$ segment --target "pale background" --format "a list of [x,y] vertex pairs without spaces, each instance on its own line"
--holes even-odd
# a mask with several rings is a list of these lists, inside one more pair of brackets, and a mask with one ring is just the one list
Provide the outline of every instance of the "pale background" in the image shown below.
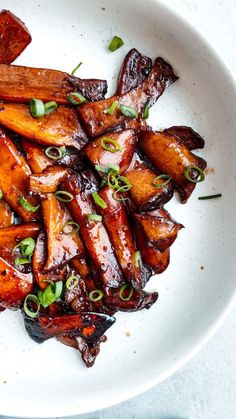
[[[80,419],[179,419],[236,419],[236,333],[235,329],[236,311],[235,307],[221,328],[205,347],[201,351],[198,355],[176,374],[158,386],[140,396],[112,408],[89,414],[79,416]],[[236,0],[162,0],[171,8],[188,19],[208,40],[219,53],[230,68],[236,73]],[[1,7],[4,7],[4,1],[1,1]],[[0,415],[1,419],[6,418]]]

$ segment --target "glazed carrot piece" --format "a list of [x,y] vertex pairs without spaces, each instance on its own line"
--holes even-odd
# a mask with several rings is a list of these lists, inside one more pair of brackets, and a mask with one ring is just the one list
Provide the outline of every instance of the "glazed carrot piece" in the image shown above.
[[173,135],[180,141],[180,143],[185,145],[189,150],[200,149],[204,148],[205,142],[203,138],[195,131],[190,127],[186,126],[172,126],[172,127],[165,129],[164,132],[168,134]]
[[0,168],[0,188],[6,201],[19,215],[23,221],[27,222],[34,221],[39,218],[39,211],[33,212],[28,211],[21,206],[19,200],[22,196],[34,207],[39,204],[38,200],[34,197],[30,196],[27,189],[28,178],[31,173],[30,168],[9,137],[0,128],[1,163]]
[[57,166],[52,166],[47,168],[41,173],[35,174],[31,174],[29,178],[29,190],[35,193],[46,193],[55,192],[57,189],[59,184],[67,177],[72,174],[72,171],[68,168]]
[[76,111],[73,108],[59,107],[53,112],[40,118],[33,118],[30,112],[29,106],[22,104],[5,103],[0,105],[0,124],[22,136],[27,138],[35,142],[42,144],[54,146],[68,146],[75,147],[78,151],[88,142],[87,138],[79,122]]
[[18,57],[32,40],[31,36],[27,28],[23,22],[11,12],[7,10],[2,10],[0,14],[0,34],[1,39],[0,46],[0,63],[10,64]]
[[[156,292],[148,293],[142,290],[132,289],[132,294],[131,298],[127,301],[125,301],[120,298],[120,294],[121,290],[117,290],[117,292],[106,296],[105,301],[106,306],[111,309],[119,311],[129,312],[133,312],[138,311],[144,309],[148,309],[157,301],[158,297],[158,293]],[[129,295],[130,289],[127,289],[127,293]]]
[[54,161],[47,157],[42,146],[31,141],[26,140],[22,138],[21,144],[23,149],[26,153],[26,155],[27,161],[33,173],[40,173],[47,168],[53,165],[54,165]]
[[78,235],[78,233],[74,234],[70,234],[74,226],[66,225],[69,221],[73,221],[65,205],[57,200],[54,194],[46,194],[42,201],[42,208],[44,224],[46,229],[47,241],[47,259],[44,268],[44,273],[63,265],[75,256],[84,257],[84,248]]
[[14,215],[11,209],[7,203],[4,200],[0,200],[0,228],[3,228],[11,226],[14,222]]

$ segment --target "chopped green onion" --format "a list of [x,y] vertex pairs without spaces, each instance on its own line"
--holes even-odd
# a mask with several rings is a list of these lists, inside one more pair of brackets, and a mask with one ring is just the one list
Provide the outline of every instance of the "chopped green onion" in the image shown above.
[[134,260],[135,258],[135,267],[142,267],[143,263],[142,265],[142,260],[141,256],[140,251],[135,251]]
[[44,291],[40,290],[39,289],[38,296],[39,301],[43,306],[45,308],[49,306],[49,305],[53,303],[61,296],[63,288],[63,283],[62,281],[58,281],[54,283],[50,283]]
[[56,110],[58,106],[56,102],[54,101],[50,101],[44,104],[45,111],[45,115],[47,115],[52,112]]
[[137,118],[138,116],[138,112],[133,108],[129,106],[124,105],[120,105],[120,109],[121,113],[127,117],[132,118]]
[[114,172],[111,170],[108,175],[107,178],[106,182],[108,185],[110,187],[115,190],[118,189],[119,189],[119,185],[117,177],[116,177]]
[[66,202],[71,202],[74,198],[74,196],[70,193],[66,191],[62,190],[60,190],[55,192],[55,196],[59,201]]
[[79,69],[82,64],[82,62],[81,62],[72,70],[71,75],[73,76],[78,69]]
[[[188,181],[193,183],[197,183],[201,182],[205,180],[205,176],[204,172],[200,167],[193,165],[186,167],[186,169],[184,171],[184,175]],[[198,176],[200,176],[200,178],[198,179],[193,179],[191,175],[191,171],[193,170],[198,172]]]
[[17,257],[14,262],[15,264],[15,266],[23,265],[24,264],[29,264],[31,261],[30,260],[25,258],[21,258]]
[[116,51],[118,49],[124,45],[124,43],[123,39],[118,36],[115,35],[112,39],[108,47],[108,49],[112,52]]
[[[119,296],[121,300],[125,301],[129,301],[131,298],[133,294],[134,290],[130,285],[126,284],[122,285],[119,291]],[[126,294],[128,290],[129,288],[129,292],[126,296]]]
[[79,282],[79,281],[78,277],[72,274],[72,275],[67,278],[66,283],[66,288],[69,290],[71,290],[75,288]]
[[122,192],[126,192],[125,188],[124,190],[125,186],[124,186],[122,187],[121,187],[114,192],[113,192],[112,196],[114,200],[122,202],[128,199],[129,198],[126,198],[122,196],[119,197],[118,194]]
[[93,213],[89,214],[88,215],[88,219],[91,221],[96,221],[101,222],[102,220],[102,216],[97,214],[91,214]]
[[[37,296],[32,294],[28,294],[25,299],[23,307],[25,312],[28,316],[32,318],[36,318],[39,312],[40,308],[40,304],[39,300]],[[29,308],[29,304],[32,303],[37,307],[35,311],[32,310],[31,305]]]
[[0,200],[3,199],[3,193],[1,189],[0,192]]
[[68,99],[71,104],[77,106],[81,104],[86,102],[86,99],[81,93],[75,92],[68,94]]
[[36,118],[38,118],[42,117],[45,113],[45,109],[43,101],[39,99],[33,98],[32,98],[29,104],[30,108],[31,115]]
[[205,196],[198,197],[199,200],[205,200],[218,198],[222,197],[222,194],[220,193],[218,194],[217,194]]
[[[72,236],[76,234],[79,230],[79,228],[80,228],[78,224],[72,220],[70,220],[66,222],[62,227],[62,232],[67,235],[72,235]],[[70,226],[74,226],[68,231],[67,227]]]
[[31,205],[30,202],[28,202],[22,195],[19,199],[19,204],[26,210],[30,212],[35,212],[39,209],[40,205],[34,206]]
[[45,148],[45,152],[46,156],[53,160],[57,160],[61,159],[67,154],[66,147],[64,146],[60,147],[53,146]]
[[146,103],[144,107],[143,114],[143,119],[148,119],[149,115],[149,110],[148,103]]
[[115,174],[118,174],[120,170],[119,165],[114,164],[110,163],[109,163],[107,167],[104,167],[104,168],[99,165],[95,165],[95,170],[99,171],[106,174],[107,173],[111,172],[109,171],[111,170],[115,172],[117,173]]
[[114,101],[110,107],[103,110],[103,113],[111,115],[113,115],[114,112],[120,105],[118,101]]
[[94,289],[96,290],[92,290],[89,294],[89,299],[93,302],[97,302],[101,300],[104,296],[104,295],[103,291],[99,289]]
[[112,153],[114,153],[120,151],[122,148],[117,141],[109,137],[103,137],[101,140],[101,144],[102,148],[103,148],[108,151]]
[[102,172],[103,173],[107,173],[107,168],[103,168],[99,165],[95,165],[95,170],[98,171]]
[[122,185],[121,187],[123,191],[124,192],[125,192],[129,191],[132,187],[133,186],[125,176],[119,176],[118,179],[118,181],[123,183],[123,187]]
[[[165,186],[171,181],[172,177],[170,175],[166,174],[162,174],[154,178],[152,182],[152,186],[154,186],[156,188],[161,188]],[[166,179],[166,181],[160,183],[156,182],[161,179]]]
[[19,246],[22,255],[25,256],[31,256],[33,253],[35,246],[35,240],[33,238],[29,237],[23,240],[17,245],[16,245],[14,249],[18,248]]
[[93,194],[92,192],[92,196],[93,198],[95,203],[102,208],[105,209],[107,208],[107,205],[103,199],[99,196],[98,192],[94,192]]

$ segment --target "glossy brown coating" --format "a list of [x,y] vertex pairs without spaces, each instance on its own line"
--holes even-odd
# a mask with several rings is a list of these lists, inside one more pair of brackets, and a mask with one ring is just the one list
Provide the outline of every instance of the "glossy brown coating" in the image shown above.
[[131,283],[134,288],[139,289],[143,288],[150,277],[151,273],[146,266],[136,266],[135,259],[135,253],[136,249],[126,209],[123,203],[114,199],[112,195],[114,191],[106,185],[99,192],[100,197],[103,199],[107,206],[107,209],[103,209],[97,205],[97,210],[102,216],[103,222],[106,228],[117,258],[127,282]]
[[[62,231],[65,224],[72,219],[65,205],[57,200],[54,194],[46,194],[45,198],[42,199],[42,209],[44,224],[46,229],[47,241],[47,259],[44,268],[44,273],[63,265],[72,258],[76,256],[84,257],[84,248],[78,235],[78,233],[74,234],[67,234]],[[66,229],[70,229],[69,225]]]
[[79,122],[76,111],[74,109],[61,106],[51,113],[40,118],[36,118],[32,117],[28,105],[20,104],[5,103],[0,105],[0,124],[22,136],[27,138],[37,143],[54,146],[68,146],[75,147],[78,151],[86,144],[88,140]]
[[3,228],[11,226],[14,222],[14,215],[11,209],[7,203],[3,200],[0,200],[0,229]]
[[132,296],[128,301],[124,301],[120,298],[119,293],[120,292],[116,292],[112,295],[107,296],[105,300],[105,304],[106,304],[108,308],[112,309],[112,308],[118,311],[132,312],[144,309],[148,309],[157,301],[158,297],[158,293],[156,292],[148,293],[142,290],[135,290],[134,288]]
[[189,150],[200,149],[204,148],[205,142],[203,138],[195,131],[190,127],[186,126],[172,126],[172,127],[165,129],[164,132],[168,134],[173,135],[180,141],[180,143],[185,145]]
[[0,303],[1,307],[2,307],[14,310],[18,309],[22,304],[27,294],[31,292],[33,287],[33,281],[32,274],[27,274],[23,273],[16,269],[1,257],[0,258]]
[[68,98],[68,94],[75,91],[80,91],[89,100],[96,100],[103,99],[105,95],[107,87],[106,81],[91,79],[85,80],[79,79],[64,72],[50,69],[34,68],[22,66],[0,64],[0,99],[8,102],[21,103],[27,103],[33,98],[37,98],[43,100],[44,102],[55,101],[59,104],[69,105]]
[[22,207],[19,202],[19,198],[23,196],[24,198],[34,206],[38,205],[38,200],[34,197],[30,196],[27,189],[28,178],[31,173],[30,169],[27,163],[8,136],[0,128],[1,159],[0,170],[0,188],[6,201],[17,213],[21,217],[23,221],[27,222],[34,221],[39,218],[39,211],[35,212],[29,212]]
[[32,172],[35,173],[40,173],[47,168],[53,165],[54,165],[54,161],[46,156],[46,155],[42,146],[32,141],[29,141],[25,139],[22,139],[21,144],[21,145],[23,149],[26,154],[27,161],[29,165]]
[[46,252],[46,237],[45,232],[41,231],[38,236],[36,241],[35,248],[32,260],[32,265],[34,277],[40,289],[45,289],[48,285],[48,281],[64,281],[66,277],[67,273],[67,269],[66,265],[62,267],[49,271],[51,272],[44,273],[43,271],[45,264],[47,255]]
[[89,135],[93,137],[118,127],[124,127],[129,128],[129,122],[133,123],[133,120],[123,115],[117,107],[112,115],[106,114],[103,111],[108,108],[116,101],[123,105],[129,106],[135,109],[138,113],[142,113],[145,106],[148,102],[148,106],[152,106],[168,86],[173,83],[178,79],[173,72],[172,67],[161,58],[157,58],[152,69],[149,74],[139,86],[124,95],[111,97],[111,98],[93,103],[85,103],[78,107],[78,111],[84,126]]
[[[182,203],[185,203],[195,188],[196,184],[187,180],[184,174],[185,169],[190,166],[196,166],[203,170],[206,168],[206,161],[190,152],[184,144],[181,144],[175,136],[162,132],[155,132],[147,131],[140,134],[140,145],[143,151],[158,170],[162,173],[170,175],[179,193],[180,199]],[[198,175],[197,171],[192,170],[192,178],[197,179]]]
[[85,312],[84,313],[68,314],[56,316],[40,315],[37,319],[33,319],[25,315],[24,318],[26,330],[32,339],[39,343],[51,338],[63,335],[75,336],[79,336],[83,338],[88,342],[94,342],[100,338],[109,327],[115,322],[115,318],[105,314]]
[[102,222],[92,221],[88,220],[88,215],[96,212],[95,206],[92,200],[91,194],[96,188],[93,183],[91,173],[89,172],[85,174],[73,176],[65,181],[62,186],[63,189],[71,193],[75,197],[71,202],[67,203],[68,208],[74,219],[80,226],[80,233],[88,252],[89,256],[96,271],[97,276],[101,283],[106,287],[117,287],[122,284],[123,280],[122,274],[111,244],[106,230]]
[[52,166],[47,168],[41,173],[35,174],[31,174],[29,177],[29,190],[35,193],[43,194],[46,193],[55,192],[57,189],[59,184],[67,177],[72,174],[72,172],[69,168],[57,166]]
[[[133,130],[125,130],[123,131],[109,133],[109,135],[103,135],[92,141],[85,147],[85,152],[87,156],[93,165],[99,165],[102,169],[107,169],[109,164],[118,165],[120,169],[119,172],[120,174],[124,172],[130,164],[135,148],[137,141],[137,136]],[[121,150],[113,153],[109,151],[104,149],[101,144],[102,139],[106,137],[116,141],[121,148]],[[99,172],[102,176],[103,176],[103,172]]]
[[125,94],[140,84],[150,72],[152,66],[152,62],[151,58],[145,56],[140,53],[137,49],[133,48],[126,55],[118,76],[116,94],[119,95]]
[[124,173],[124,175],[129,181],[132,185],[132,187],[129,192],[132,199],[135,205],[139,211],[148,211],[162,206],[172,198],[173,194],[173,185],[170,183],[163,187],[157,188],[152,185],[153,180],[160,174],[157,172],[148,165],[136,151],[134,154],[130,165]]
[[170,252],[169,248],[164,251],[165,252],[160,252],[155,246],[151,244],[146,241],[140,228],[136,224],[135,229],[135,234],[137,245],[141,253],[142,261],[148,265],[152,270],[154,274],[159,274],[166,270],[169,264],[170,256]]
[[134,213],[133,217],[135,221],[140,227],[147,241],[153,244],[158,250],[163,252],[173,244],[177,237],[177,235],[180,229],[183,228],[183,225],[175,222],[167,211],[163,209],[159,209],[151,212],[142,214]]
[[27,28],[23,22],[11,12],[7,10],[2,10],[0,14],[0,63],[10,64],[18,57],[32,40],[31,36]]

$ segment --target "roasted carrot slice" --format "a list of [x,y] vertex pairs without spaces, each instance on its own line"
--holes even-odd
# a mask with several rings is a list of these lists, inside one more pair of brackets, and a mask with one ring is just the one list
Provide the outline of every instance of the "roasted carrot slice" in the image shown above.
[[117,84],[117,88],[116,93],[118,95],[122,95],[137,87],[145,78],[149,73],[152,66],[152,62],[151,58],[145,56],[140,53],[137,49],[133,48],[127,54],[125,58],[119,73]]
[[148,270],[145,265],[139,266],[135,259],[135,254],[136,250],[125,206],[122,202],[118,201],[113,198],[113,190],[107,186],[104,186],[99,192],[100,197],[103,199],[107,206],[104,210],[97,205],[97,210],[102,216],[103,222],[106,228],[115,251],[116,256],[126,279],[134,288],[139,289],[144,287],[151,275],[151,271]]
[[[122,173],[129,165],[131,161],[137,141],[137,136],[133,130],[126,130],[119,132],[109,133],[109,137],[105,136],[98,137],[98,138],[88,144],[85,149],[85,153],[90,160],[93,165],[97,165],[106,170],[110,164],[119,166],[119,173]],[[108,138],[117,143],[119,150],[112,152],[108,150],[104,149],[102,145],[104,140],[105,142]],[[103,174],[101,171],[100,173],[102,176]]]
[[0,105],[0,124],[22,136],[41,144],[56,146],[71,146],[79,150],[88,142],[87,138],[79,123],[76,111],[73,108],[59,107],[53,112],[40,118],[34,118],[30,113],[29,106],[22,104],[5,103]]
[[134,213],[133,217],[136,222],[140,227],[145,236],[147,241],[155,245],[159,251],[164,251],[172,245],[175,240],[180,229],[183,228],[183,225],[175,222],[170,216],[170,215],[165,209],[160,209],[144,214],[140,214]]
[[47,168],[53,165],[54,165],[54,161],[47,157],[42,146],[31,141],[30,141],[23,139],[21,142],[22,147],[26,154],[27,161],[33,173],[40,173]]
[[0,188],[3,192],[4,198],[9,205],[16,211],[23,220],[27,222],[36,220],[39,216],[39,212],[30,212],[23,208],[19,202],[20,197],[24,197],[32,206],[37,206],[38,202],[36,198],[29,195],[27,188],[27,184],[28,178],[31,173],[30,169],[26,162],[8,136],[0,129],[1,160],[0,171]]
[[143,112],[145,105],[152,106],[168,86],[173,83],[178,79],[173,72],[172,67],[161,58],[157,58],[153,67],[146,79],[137,87],[124,95],[118,96],[114,96],[108,99],[92,103],[85,103],[78,107],[78,112],[89,135],[93,137],[101,134],[116,127],[124,127],[129,128],[129,122],[133,123],[131,118],[125,117],[117,106],[112,115],[105,113],[106,109],[110,108],[112,104],[117,101],[122,105],[131,107],[139,114]]
[[190,127],[186,126],[172,126],[172,127],[165,129],[164,132],[168,134],[173,135],[179,140],[181,144],[183,144],[190,150],[204,148],[205,142],[203,138],[196,132]]
[[[190,152],[184,144],[181,144],[175,136],[162,132],[156,132],[146,131],[145,133],[141,133],[140,144],[143,151],[154,165],[160,172],[171,176],[179,193],[181,202],[185,203],[195,188],[196,184],[187,180],[184,174],[187,167],[196,166],[202,170],[206,169],[206,161]],[[191,177],[195,180],[197,180],[199,174],[197,170],[191,169]]]
[[154,246],[146,241],[144,236],[139,226],[135,225],[135,234],[137,245],[141,253],[142,261],[150,267],[155,274],[159,274],[166,270],[169,264],[170,256],[170,252],[169,248],[163,252],[161,252]]
[[45,264],[47,255],[46,252],[46,245],[47,245],[45,232],[41,231],[38,236],[36,241],[35,248],[32,260],[32,265],[33,269],[34,277],[37,283],[41,289],[45,289],[48,285],[48,281],[56,281],[65,280],[67,273],[67,268],[66,266],[55,269],[45,274],[43,271]]
[[32,274],[28,273],[28,274],[23,273],[16,269],[1,257],[0,258],[0,303],[2,307],[14,310],[18,309],[22,304],[27,294],[31,292],[33,287],[33,283]]
[[108,236],[107,232],[102,222],[90,221],[87,215],[96,213],[95,207],[92,201],[91,193],[95,190],[94,179],[91,172],[87,171],[72,177],[64,181],[62,185],[62,188],[72,194],[74,197],[72,201],[67,203],[70,212],[75,220],[80,226],[80,233],[87,249],[92,263],[99,281],[103,284],[104,287],[115,288],[122,284],[123,280],[121,271]]
[[46,194],[45,198],[42,201],[42,209],[47,238],[47,259],[44,268],[44,273],[63,265],[71,259],[76,256],[84,257],[84,248],[79,237],[77,232],[73,235],[73,224],[70,230],[70,226],[65,224],[72,220],[70,215],[65,205],[57,200],[54,194]]
[[9,206],[4,200],[0,200],[0,228],[3,228],[11,226],[14,222],[14,215]]
[[[120,297],[121,289],[111,295],[107,296],[105,300],[105,303],[108,308],[119,311],[131,312],[138,311],[144,309],[148,309],[157,301],[158,297],[158,293],[156,292],[148,293],[142,290],[131,289],[132,294],[130,299],[125,301]],[[128,288],[127,293],[131,292]]]
[[135,151],[130,165],[124,173],[124,175],[129,181],[132,185],[132,187],[129,192],[132,199],[134,203],[139,211],[148,211],[162,206],[172,198],[173,194],[173,185],[169,183],[163,187],[157,188],[153,186],[153,181],[159,174],[145,162],[139,154]]
[[1,41],[0,44],[0,63],[4,63],[9,64],[13,62],[23,51],[32,40],[31,36],[27,28],[23,22],[11,12],[7,10],[2,10],[0,14],[0,37]]
[[114,324],[115,318],[105,314],[85,312],[78,314],[67,314],[53,317],[45,315],[40,315],[37,319],[33,319],[25,315],[24,318],[26,330],[32,339],[39,343],[41,343],[48,339],[62,335],[76,336],[80,336],[88,342],[93,342],[100,338],[108,328]]
[[69,105],[68,96],[71,92],[78,91],[82,93],[88,100],[99,100],[104,98],[107,90],[107,82],[103,80],[89,79],[87,80],[79,79],[64,72],[49,69],[33,68],[21,66],[0,64],[0,99],[5,101],[17,103],[27,103],[33,98],[37,98],[43,100],[44,102],[51,101],[55,101],[59,104]]
[[59,184],[68,176],[72,174],[72,171],[68,168],[57,166],[54,166],[47,168],[41,173],[35,174],[31,174],[29,178],[29,190],[32,192],[42,194],[46,193],[55,192],[57,189]]

